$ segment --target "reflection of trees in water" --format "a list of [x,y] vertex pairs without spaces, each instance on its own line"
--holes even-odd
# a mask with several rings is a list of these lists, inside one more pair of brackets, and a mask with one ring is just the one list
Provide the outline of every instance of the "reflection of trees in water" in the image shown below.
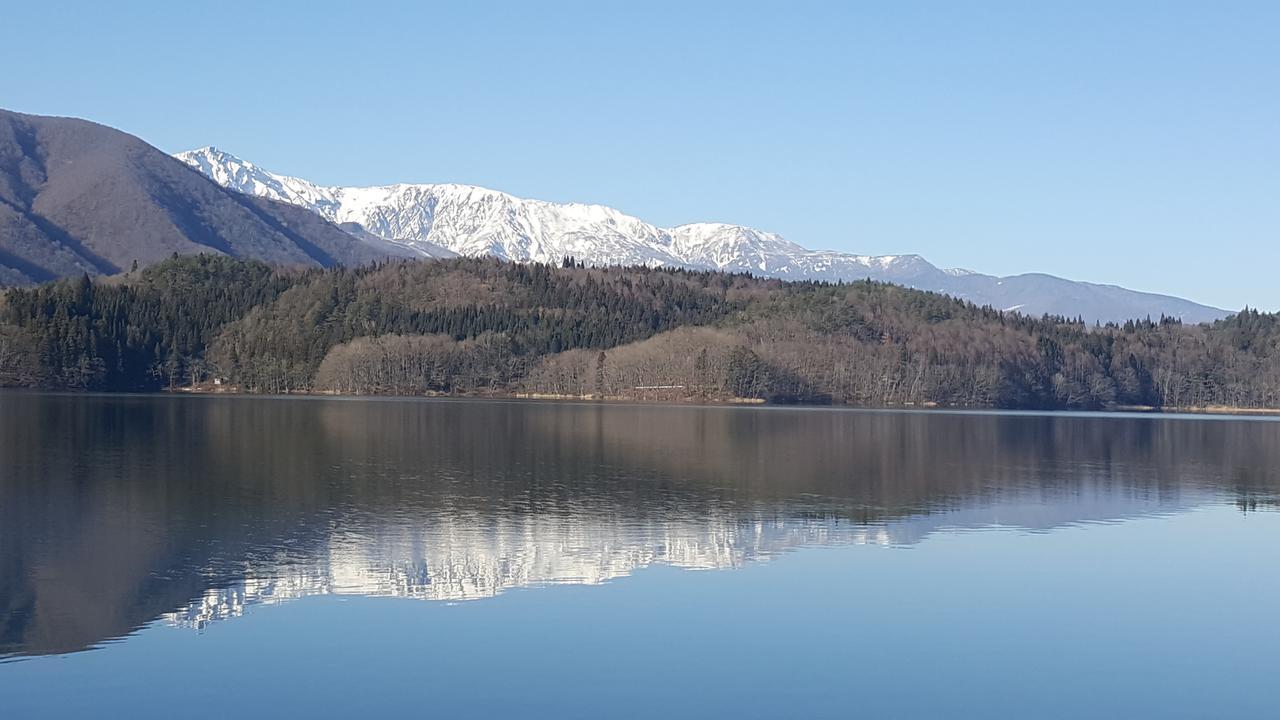
[[1277,423],[1106,418],[883,413],[463,402],[56,397],[0,396],[0,448],[7,471],[0,485],[0,651],[63,652],[123,634],[208,592],[281,567],[314,568],[318,558],[349,560],[383,582],[423,587],[428,583],[399,575],[443,572],[429,562],[494,564],[454,579],[475,584],[480,596],[502,586],[575,576],[604,578],[646,562],[732,563],[788,545],[845,540],[901,518],[1020,503],[1064,509],[1027,519],[1029,525],[1071,522],[1071,512],[1123,515],[1144,504],[1177,504],[1206,492],[1239,496],[1244,510],[1274,500],[1280,463]]

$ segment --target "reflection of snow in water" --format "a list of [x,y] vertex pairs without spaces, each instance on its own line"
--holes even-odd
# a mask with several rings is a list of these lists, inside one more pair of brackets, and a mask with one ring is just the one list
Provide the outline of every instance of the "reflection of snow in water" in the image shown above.
[[920,541],[931,533],[988,528],[1039,531],[1061,526],[1178,511],[1205,499],[1192,492],[1173,503],[1084,493],[1065,503],[1063,497],[1018,499],[1007,497],[983,506],[936,511],[882,524],[863,524],[815,513],[796,516],[736,516],[728,512],[700,519],[657,518],[650,520],[600,518],[592,514],[568,515],[507,514],[487,519],[480,513],[449,513],[383,527],[334,532],[310,556],[249,567],[243,580],[209,591],[189,605],[163,616],[171,624],[200,627],[219,619],[238,616],[254,604],[270,604],[313,595],[354,595],[404,597],[445,602],[490,598],[512,588],[552,584],[597,584],[628,575],[636,569],[659,564],[691,569],[728,569],[804,546],[841,545],[905,546]]
[[252,568],[245,579],[226,587],[212,589],[186,607],[163,616],[171,624],[200,627],[218,619],[239,616],[251,605],[277,603],[306,596],[331,594],[404,597],[428,600],[457,601],[491,597],[511,588],[552,584],[597,584],[630,574],[634,569],[660,564],[690,569],[728,569],[801,546],[835,544],[891,545],[892,539],[886,526],[860,525],[836,519],[710,519],[701,525],[691,521],[644,524],[593,524],[570,518],[529,517],[487,529],[466,523],[420,527],[394,527],[382,533],[336,533],[309,563],[284,563],[276,567]]

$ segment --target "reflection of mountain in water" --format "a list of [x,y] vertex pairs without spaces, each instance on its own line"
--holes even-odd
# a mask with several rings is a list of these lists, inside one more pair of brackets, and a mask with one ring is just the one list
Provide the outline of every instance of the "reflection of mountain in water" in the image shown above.
[[354,593],[454,600],[487,597],[521,585],[604,582],[653,563],[702,568],[732,567],[799,546],[842,543],[909,544],[940,528],[1001,525],[1035,530],[1175,510],[1225,498],[1272,498],[1280,466],[1280,423],[1111,417],[915,414],[501,403],[200,398],[103,398],[0,395],[0,448],[6,468],[0,492],[0,652],[47,653],[83,649],[162,617],[197,625],[241,612],[245,605],[322,593]]
[[[350,595],[400,597],[439,601],[463,601],[492,597],[512,588],[557,584],[601,584],[654,564],[702,570],[733,568],[805,546],[844,545],[906,546],[942,529],[1007,528],[1041,531],[1065,525],[1152,514],[1152,506],[1142,501],[1097,503],[1079,497],[1049,505],[1031,499],[901,519],[884,524],[865,524],[836,517],[792,516],[715,517],[637,524],[593,524],[590,518],[551,519],[534,516],[517,517],[504,524],[486,526],[481,518],[454,519],[438,518],[423,526],[390,528],[375,537],[365,533],[337,533],[311,552],[308,564],[286,563],[252,568],[243,580],[212,589],[187,606],[163,616],[173,625],[200,627],[220,619],[238,616],[254,604],[272,604],[315,595]],[[1176,511],[1181,505],[1165,505],[1162,512]]]
[[773,519],[735,520],[720,517],[703,523],[677,522],[662,526],[628,527],[533,522],[527,527],[492,527],[466,533],[452,527],[401,528],[380,539],[341,533],[317,550],[311,564],[255,569],[255,576],[224,588],[211,589],[190,605],[164,617],[172,623],[200,627],[214,620],[240,615],[248,605],[279,602],[314,595],[341,594],[402,597],[441,601],[459,601],[489,598],[511,588],[552,584],[598,584],[625,576],[637,569],[660,563],[688,569],[728,569],[796,547],[831,543],[890,544],[890,535],[885,527],[857,525],[835,519]]

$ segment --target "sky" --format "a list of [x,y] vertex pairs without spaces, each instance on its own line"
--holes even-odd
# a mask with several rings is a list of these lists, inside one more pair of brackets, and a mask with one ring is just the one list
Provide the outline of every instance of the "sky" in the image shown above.
[[1033,271],[1178,295],[1221,307],[1280,308],[1280,2],[786,2],[397,3],[243,2],[42,2],[7,5],[0,54],[0,107],[22,112],[83,117],[124,129],[171,153],[212,144],[268,169],[326,184],[467,182],[537,199],[604,203],[662,226],[701,221],[738,223],[776,232],[806,247],[870,254],[918,253],[935,264],[1003,275]]

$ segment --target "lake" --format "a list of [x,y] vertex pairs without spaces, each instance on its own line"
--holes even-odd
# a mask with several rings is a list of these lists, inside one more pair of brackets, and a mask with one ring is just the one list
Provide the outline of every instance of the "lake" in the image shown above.
[[1266,419],[1080,414],[964,413],[365,399],[0,395],[0,715],[7,718],[300,716],[583,717],[1277,717],[1274,682],[1280,667],[1280,422]]

